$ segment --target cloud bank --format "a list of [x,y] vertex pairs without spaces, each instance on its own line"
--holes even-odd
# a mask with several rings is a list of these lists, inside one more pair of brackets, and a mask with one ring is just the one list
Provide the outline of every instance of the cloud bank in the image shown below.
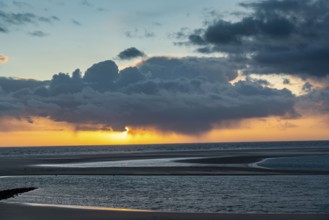
[[[284,73],[299,75],[305,77],[323,77],[329,74],[329,45],[328,41],[329,33],[329,1],[323,0],[264,0],[247,3],[241,3],[240,6],[252,12],[244,15],[239,21],[228,21],[220,18],[211,22],[209,21],[207,26],[196,30],[186,36],[188,40],[187,44],[196,46],[198,51],[202,53],[209,53],[220,52],[228,54],[230,58],[241,61],[243,60],[251,66],[250,72],[263,74]],[[187,33],[179,33],[179,37]]]
[[220,58],[200,58],[192,57],[180,58],[152,57],[142,62],[136,67],[130,67],[120,71],[115,63],[109,60],[94,64],[83,74],[78,69],[71,74],[61,73],[54,75],[52,79],[47,81],[24,80],[5,78],[0,78],[0,118],[12,117],[29,120],[34,117],[45,117],[52,120],[73,123],[77,128],[87,126],[98,130],[101,126],[103,129],[124,130],[125,126],[152,128],[164,132],[173,132],[185,134],[200,134],[229,123],[236,123],[243,119],[272,116],[293,117],[297,114],[294,109],[295,96],[285,89],[281,90],[264,87],[262,82],[250,80],[237,82],[233,86],[229,81],[237,77],[236,70],[241,67],[233,62]]
[[[4,78],[0,78],[0,119],[15,118],[32,122],[33,117],[42,117],[55,121],[71,123],[78,129],[124,130],[126,126],[150,128],[163,132],[172,132],[191,135],[199,134],[247,119],[275,116],[285,118],[297,117],[302,113],[309,111],[313,114],[327,114],[329,109],[328,97],[329,51],[329,2],[324,0],[265,0],[239,4],[249,12],[244,14],[238,20],[228,21],[221,18],[205,23],[205,26],[186,35],[186,32],[178,33],[179,39],[186,38],[183,44],[195,47],[199,53],[222,53],[227,55],[223,58],[209,57],[205,58],[195,57],[172,58],[166,57],[145,57],[145,53],[134,47],[124,50],[116,56],[121,60],[128,60],[140,57],[146,58],[137,65],[120,70],[114,61],[107,60],[93,64],[84,73],[77,69],[71,74],[65,73],[54,74],[51,79],[44,81]],[[321,89],[306,81],[301,89],[307,94],[297,97],[288,90],[271,88],[269,82],[248,77],[242,81],[238,81],[238,70],[243,70],[245,74],[252,73],[262,74],[283,73],[300,77],[321,79],[323,85]],[[54,17],[41,17],[27,13],[17,14],[0,11],[0,32],[6,33],[14,26],[53,21]],[[128,37],[140,37],[140,30],[129,32]],[[46,35],[41,31],[36,31],[29,34],[41,37]],[[0,63],[6,63],[9,58],[0,54]],[[284,78],[282,84],[291,85],[290,78]],[[145,29],[141,37],[152,37]]]

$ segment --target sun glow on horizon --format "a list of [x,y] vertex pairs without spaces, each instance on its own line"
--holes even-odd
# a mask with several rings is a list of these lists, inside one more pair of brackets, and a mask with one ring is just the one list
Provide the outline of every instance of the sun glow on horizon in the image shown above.
[[24,121],[13,119],[0,122],[1,125],[6,124],[6,127],[1,126],[0,136],[0,147],[13,146],[66,146],[99,145],[127,145],[150,144],[190,143],[203,142],[241,142],[266,141],[321,140],[329,140],[329,132],[327,123],[329,119],[326,116],[308,117],[296,119],[282,119],[275,117],[252,119],[245,120],[236,125],[215,128],[203,134],[195,135],[180,134],[172,132],[161,132],[153,128],[142,128],[126,126],[124,131],[102,130],[76,130],[73,125],[62,122],[55,122],[48,119],[40,118],[33,118],[32,121]]
[[122,141],[126,141],[130,138],[129,135],[129,128],[126,126],[124,131],[110,131],[108,135],[109,135],[110,140]]

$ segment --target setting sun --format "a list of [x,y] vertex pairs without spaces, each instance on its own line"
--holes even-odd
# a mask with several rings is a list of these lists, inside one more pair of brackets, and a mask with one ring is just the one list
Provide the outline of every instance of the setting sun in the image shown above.
[[323,0],[58,0],[0,0],[0,220],[7,220],[74,220],[81,219],[152,220],[156,219],[189,220],[235,220],[291,219],[314,220],[329,220],[329,0]]

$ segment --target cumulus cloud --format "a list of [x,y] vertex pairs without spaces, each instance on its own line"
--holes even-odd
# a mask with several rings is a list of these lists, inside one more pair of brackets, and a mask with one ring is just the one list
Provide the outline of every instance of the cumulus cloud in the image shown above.
[[88,69],[87,70],[84,75],[83,80],[86,84],[93,88],[99,89],[103,91],[111,89],[113,89],[114,85],[114,81],[117,79],[118,75],[118,67],[113,61],[109,60],[105,61],[95,64]]
[[8,57],[4,55],[0,54],[0,64],[3,64],[8,62]]
[[329,113],[329,87],[320,89],[308,88],[308,86],[306,86],[306,88],[311,90],[306,94],[297,98],[296,103],[296,107],[298,111],[305,115],[312,115],[329,116],[328,111]]
[[231,85],[229,81],[236,78],[237,65],[220,58],[197,58],[193,57],[179,58],[153,57],[142,62],[136,67],[130,67],[119,71],[114,61],[105,61],[92,65],[83,75],[79,69],[75,70],[73,74],[61,73],[54,75],[50,81],[21,80],[4,78],[0,78],[0,117],[31,118],[36,117],[45,117],[57,121],[62,121],[74,124],[78,129],[87,124],[89,128],[99,129],[99,127],[123,131],[125,126],[145,127],[152,127],[164,132],[176,132],[186,134],[199,134],[228,123],[237,122],[242,119],[273,116],[292,117],[296,115],[294,108],[295,96],[285,89],[281,90],[268,88],[262,83],[249,80]]
[[237,77],[237,70],[246,67],[242,64],[238,63],[228,60],[220,58],[208,58],[186,57],[178,59],[179,58],[161,57],[152,57],[143,62],[139,66],[140,70],[145,73],[149,73],[150,77],[155,79],[172,80],[182,78],[190,79],[195,78],[206,79],[210,81],[216,81],[227,82],[232,80]]
[[144,57],[146,56],[144,52],[141,51],[134,47],[129,47],[131,48],[128,48],[124,50],[117,55],[118,58],[122,60],[128,60],[140,57]]
[[194,31],[187,36],[188,40],[187,44],[196,46],[198,51],[204,53],[222,52],[227,54],[232,58],[244,59],[251,67],[250,72],[265,74],[280,73],[285,73],[301,75],[305,77],[313,76],[318,77],[322,77],[329,74],[329,45],[328,41],[329,33],[329,2],[325,0],[264,0],[247,3],[242,3],[239,5],[252,12],[245,14],[240,20],[234,21],[230,21],[220,18],[211,22],[204,28],[198,29]]
[[19,79],[12,78],[0,77],[0,87],[2,91],[3,92],[13,94],[24,89],[33,89],[38,87],[39,86],[43,85],[43,82],[37,81],[38,80]]

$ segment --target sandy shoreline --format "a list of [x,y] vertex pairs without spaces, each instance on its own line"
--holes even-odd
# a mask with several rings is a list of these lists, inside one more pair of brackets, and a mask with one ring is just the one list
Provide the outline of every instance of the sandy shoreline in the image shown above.
[[200,220],[198,219],[207,220],[258,220],[262,219],[271,220],[329,220],[329,215],[323,214],[245,214],[228,214],[206,213],[181,213],[159,212],[138,211],[120,210],[105,210],[87,209],[50,206],[34,206],[22,204],[10,203],[0,203],[0,219],[9,220],[40,220],[44,219],[51,220],[106,220],[110,219],[121,220],[155,220],[153,219],[162,220]]
[[[319,150],[305,149],[301,150],[289,149],[285,151],[272,149],[268,150],[208,151],[154,152],[103,154],[51,156],[15,157],[0,158],[0,176],[57,175],[329,175],[329,171],[286,170],[270,169],[264,169],[260,167],[254,167],[249,165],[268,158],[310,155],[316,155],[329,154],[327,149]],[[162,220],[192,220],[196,219],[211,220],[215,219],[230,220],[254,220],[263,219],[272,220],[276,219],[285,220],[325,220],[329,219],[329,214],[225,214],[211,213],[207,214],[197,213],[177,213],[138,211],[116,210],[98,210],[85,208],[49,206],[50,205],[33,206],[24,204],[0,202],[0,219],[9,220],[39,220],[43,219],[52,220],[59,219],[64,220],[68,219],[73,220],[93,219],[100,220],[107,219],[128,220],[132,219],[137,220],[149,220],[153,219]],[[130,160],[142,160],[164,158],[183,158],[188,158],[179,162],[191,164],[189,166],[157,167],[92,167],[85,168],[51,167],[34,166],[42,164],[54,164],[77,163]],[[206,166],[198,166],[198,164],[206,164]],[[197,157],[201,159],[194,159]]]
[[[270,169],[263,169],[260,167],[249,166],[251,164],[267,158],[280,157],[310,155],[316,155],[329,154],[327,148],[321,151],[308,149],[298,150],[290,149],[285,151],[272,149],[270,150],[262,150],[252,151],[248,150],[230,151],[198,151],[164,152],[129,153],[77,155],[51,156],[38,156],[26,158],[24,157],[20,158],[10,157],[0,159],[0,176],[31,175],[289,175],[293,174],[298,175],[328,175],[329,171],[288,170]],[[43,167],[34,165],[47,164],[84,163],[109,161],[132,160],[140,160],[170,158],[181,158],[183,157],[188,159],[179,162],[189,163],[189,166],[156,167],[86,167],[82,168],[76,167]],[[192,159],[197,157],[202,159]],[[197,165],[202,164],[202,166]]]

